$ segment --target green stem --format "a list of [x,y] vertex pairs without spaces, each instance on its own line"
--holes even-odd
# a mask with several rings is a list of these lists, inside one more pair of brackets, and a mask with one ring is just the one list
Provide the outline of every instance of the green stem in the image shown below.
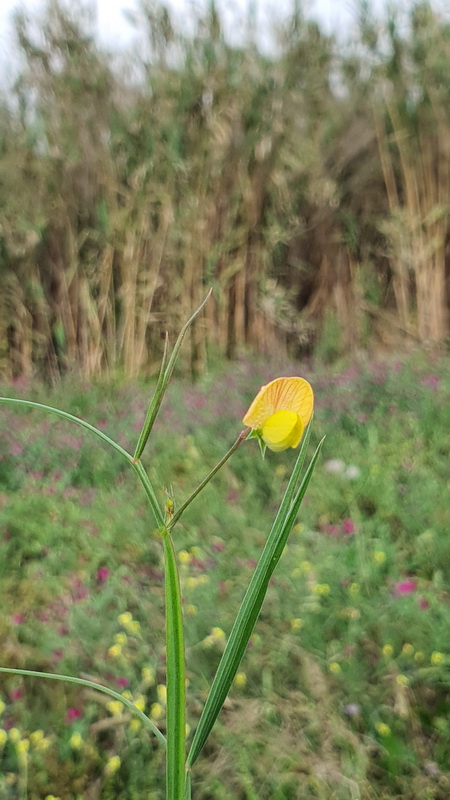
[[248,428],[241,432],[234,443],[229,450],[212,470],[199,485],[173,516],[167,526],[168,530],[171,530],[179,519],[185,510],[226,462],[239,446],[246,438],[250,429]]
[[165,563],[166,636],[167,684],[167,743],[166,766],[166,800],[183,800],[185,792],[185,663],[183,627],[180,584],[175,551],[169,532],[166,528],[163,532]]
[[139,717],[144,724],[155,734],[165,748],[168,742],[164,736],[149,718],[130,701],[117,692],[107,687],[89,680],[67,675],[56,674],[30,670],[0,667],[0,673],[15,674],[67,682],[76,684],[104,693],[121,702],[134,714]]
[[164,528],[164,518],[158,503],[155,492],[145,469],[140,460],[131,459],[131,464],[137,473],[145,491],[160,531]]

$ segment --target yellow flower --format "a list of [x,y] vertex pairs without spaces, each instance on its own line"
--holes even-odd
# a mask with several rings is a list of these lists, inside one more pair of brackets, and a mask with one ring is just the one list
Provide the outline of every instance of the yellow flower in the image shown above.
[[164,716],[164,710],[163,706],[159,703],[156,702],[152,704],[150,711],[150,717],[153,721],[158,720]]
[[292,619],[291,620],[291,628],[293,631],[297,631],[301,629],[303,625],[302,619],[298,618],[294,618]]
[[384,737],[388,737],[391,733],[391,729],[390,728],[387,724],[383,723],[380,723],[376,725],[376,729],[380,736]]
[[139,694],[134,701],[134,706],[139,710],[143,712],[145,709],[146,703],[146,699],[144,695],[140,694]]
[[329,666],[329,671],[333,674],[338,674],[341,670],[340,664],[337,662],[331,662]]
[[119,756],[115,755],[108,759],[105,769],[106,774],[111,775],[117,772],[120,768],[121,764],[121,760]]
[[142,726],[141,720],[134,718],[130,721],[129,725],[129,729],[133,732],[135,732],[139,731]]
[[11,742],[15,744],[20,741],[21,737],[20,731],[16,728],[14,727],[9,730],[9,738]]
[[116,634],[114,638],[116,644],[117,644],[122,647],[127,645],[127,636],[125,633],[121,632],[117,634]]
[[114,716],[118,716],[122,714],[124,710],[124,705],[121,701],[117,700],[112,700],[108,702],[107,701],[106,706],[107,710]]
[[70,747],[75,750],[79,750],[82,746],[83,742],[81,734],[78,732],[74,732],[76,733],[73,733],[69,740]]
[[409,679],[406,675],[400,674],[396,676],[396,681],[398,685],[405,687],[409,685]]
[[119,624],[123,625],[125,627],[129,626],[130,622],[132,622],[132,616],[130,612],[124,612],[119,615],[117,619],[118,619]]
[[164,705],[166,705],[167,699],[167,689],[165,685],[161,684],[157,686],[157,695],[159,704]]
[[405,643],[402,648],[402,652],[403,654],[408,656],[413,654],[414,653],[414,649],[413,645],[409,643]]
[[122,652],[122,646],[119,644],[114,644],[108,649],[108,653],[109,657],[113,658],[117,658],[121,656]]
[[154,685],[155,681],[155,675],[154,671],[151,667],[145,666],[141,669],[142,680],[146,686],[150,686]]
[[189,564],[192,560],[192,556],[190,553],[185,550],[180,550],[178,554],[178,559],[180,563],[180,564],[185,565]]
[[437,665],[442,664],[444,660],[444,655],[440,652],[434,651],[431,655],[431,664],[433,665]]
[[262,387],[243,419],[243,423],[255,430],[266,446],[273,451],[278,452],[288,448],[295,448],[299,445],[305,428],[312,416],[314,401],[312,386],[301,377],[283,377],[274,380]]
[[375,552],[373,556],[374,560],[377,565],[381,565],[385,563],[386,559],[386,553],[383,551],[379,550]]
[[243,672],[238,672],[234,678],[234,682],[235,686],[239,688],[243,688],[246,684],[247,680],[246,674]]
[[382,649],[382,652],[385,657],[389,658],[393,653],[393,646],[390,644],[385,644]]
[[193,604],[188,604],[186,607],[185,612],[187,616],[193,616],[197,614],[197,606]]

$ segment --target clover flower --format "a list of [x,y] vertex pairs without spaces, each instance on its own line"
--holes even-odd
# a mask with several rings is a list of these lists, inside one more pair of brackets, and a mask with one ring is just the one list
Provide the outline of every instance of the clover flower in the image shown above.
[[258,437],[264,446],[277,453],[288,448],[296,448],[300,443],[305,428],[312,416],[314,401],[312,386],[304,379],[299,377],[282,377],[274,380],[262,387],[245,415],[243,419],[244,424],[252,428],[252,435]]

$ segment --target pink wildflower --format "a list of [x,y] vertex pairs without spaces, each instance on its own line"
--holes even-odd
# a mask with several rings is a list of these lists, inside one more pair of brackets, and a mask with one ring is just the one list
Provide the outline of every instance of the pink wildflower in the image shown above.
[[397,597],[408,595],[412,593],[416,590],[417,586],[417,582],[413,579],[405,579],[407,580],[400,581],[395,584],[393,594]]
[[66,719],[65,717],[66,724],[70,724],[79,719],[83,716],[82,710],[76,707],[68,707],[66,714]]
[[110,575],[110,571],[108,567],[104,566],[101,566],[97,571],[97,581],[101,583],[106,581],[109,577]]

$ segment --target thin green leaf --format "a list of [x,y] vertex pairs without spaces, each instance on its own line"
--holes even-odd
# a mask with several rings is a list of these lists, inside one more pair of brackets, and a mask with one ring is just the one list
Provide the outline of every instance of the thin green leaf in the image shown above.
[[150,433],[152,425],[162,400],[163,393],[164,379],[168,358],[168,334],[166,331],[164,349],[159,374],[153,397],[147,413],[146,418],[137,443],[134,455],[134,459],[139,459],[144,449]]
[[130,701],[117,692],[107,687],[89,680],[76,677],[30,670],[0,667],[0,673],[15,674],[73,683],[104,693],[121,702],[134,714],[139,717],[144,724],[155,734],[165,748],[168,742],[164,736],[149,718]]
[[271,576],[280,558],[309,483],[323,443],[322,439],[316,450],[297,491],[295,493],[295,482],[301,468],[299,464],[304,458],[305,446],[301,449],[290,481],[278,513],[257,566],[239,610],[228,641],[209,692],[186,762],[188,766],[192,766],[204,745],[222,707],[243,655],[263,602]]
[[154,490],[146,473],[140,462],[136,462],[130,454],[116,442],[94,426],[82,419],[62,410],[32,401],[13,398],[0,397],[0,403],[5,403],[44,410],[82,427],[99,438],[114,449],[128,461],[134,468],[138,474],[148,498],[159,528],[164,524],[163,516],[158,504]]
[[211,288],[203,301],[183,326],[178,337],[164,373],[160,372],[157,385],[136,449],[135,458],[139,459],[142,453],[151,431],[159,410],[164,395],[173,372],[179,350],[186,334],[190,326],[201,311],[211,296],[212,290]]
[[176,557],[172,541],[169,533],[166,530],[163,534],[165,563],[166,638],[167,700],[167,743],[166,766],[166,800],[183,800],[185,787],[185,663],[183,629],[180,585]]
[[103,441],[112,447],[130,462],[132,461],[132,456],[116,442],[94,426],[87,422],[65,411],[39,403],[21,399],[0,397],[0,403],[6,403],[45,410],[50,412],[69,421],[74,422],[97,436]]

